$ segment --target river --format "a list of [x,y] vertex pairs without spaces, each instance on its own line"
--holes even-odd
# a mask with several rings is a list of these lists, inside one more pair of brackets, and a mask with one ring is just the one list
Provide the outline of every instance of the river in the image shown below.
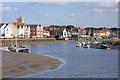
[[76,43],[54,43],[54,44],[36,45],[27,46],[30,48],[30,52],[36,54],[41,55],[45,55],[60,59],[64,64],[63,64],[58,68],[53,70],[43,71],[45,72],[40,72],[35,74],[24,76],[21,77],[24,78],[117,78],[118,76],[118,51],[116,50],[106,50],[90,48],[90,49],[79,47],[75,47]]

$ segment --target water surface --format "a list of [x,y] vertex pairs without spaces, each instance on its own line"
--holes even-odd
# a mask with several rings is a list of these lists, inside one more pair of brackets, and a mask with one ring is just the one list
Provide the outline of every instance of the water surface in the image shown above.
[[88,49],[80,47],[78,48],[75,47],[76,43],[56,43],[54,44],[37,45],[33,45],[29,46],[30,50],[30,52],[35,54],[42,55],[46,55],[60,59],[64,64],[63,64],[58,68],[53,70],[49,70],[44,72],[40,72],[35,74],[29,75],[22,77],[23,78],[117,78],[118,76],[118,51],[116,50],[106,50],[96,49],[92,48]]

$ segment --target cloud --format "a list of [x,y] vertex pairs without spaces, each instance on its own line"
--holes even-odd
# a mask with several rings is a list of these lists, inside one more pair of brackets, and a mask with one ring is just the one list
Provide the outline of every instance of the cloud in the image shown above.
[[0,11],[3,12],[1,11],[6,12],[18,12],[20,10],[17,8],[12,8],[9,6],[5,6],[2,4],[0,4]]
[[42,14],[45,16],[49,16],[49,14],[47,13]]
[[29,5],[32,6],[38,4],[40,4],[50,6],[65,6],[71,4],[71,2],[30,2]]
[[92,11],[91,13],[114,13],[118,12],[118,3],[116,2],[103,2],[105,3],[100,3],[96,5],[95,6],[95,7]]
[[103,9],[95,8],[94,8],[92,12],[93,13],[102,13],[104,10]]
[[57,6],[55,5],[64,6],[70,4],[69,2],[44,2],[40,4],[48,5],[52,6],[50,5],[55,6],[53,5]]
[[70,17],[74,17],[75,15],[75,13],[71,13],[70,16]]
[[101,8],[114,8],[118,6],[118,3],[116,2],[107,2],[103,3],[99,3],[97,6],[96,4],[96,7]]
[[88,6],[89,6],[89,3],[88,2],[83,5]]

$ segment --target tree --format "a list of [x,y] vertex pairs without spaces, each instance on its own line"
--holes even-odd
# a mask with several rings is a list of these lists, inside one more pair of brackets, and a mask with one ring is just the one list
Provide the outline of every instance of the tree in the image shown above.
[[66,28],[66,26],[64,25],[62,25],[61,28]]
[[51,28],[55,28],[55,25],[50,25]]
[[69,25],[65,27],[68,29],[71,29],[75,27],[73,25]]

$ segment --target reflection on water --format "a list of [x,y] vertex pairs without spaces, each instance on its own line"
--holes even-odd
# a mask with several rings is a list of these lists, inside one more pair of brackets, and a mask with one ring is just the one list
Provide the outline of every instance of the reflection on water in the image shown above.
[[29,46],[30,50],[30,52],[35,54],[46,55],[50,56],[55,57],[63,61],[64,64],[58,68],[54,70],[51,70],[34,74],[25,76],[23,77],[28,78],[116,78],[118,75],[118,51],[116,50],[106,50],[96,49],[90,48],[92,49],[81,48],[77,48],[75,47],[76,43],[57,43],[55,44],[47,44],[40,46],[42,45],[33,45]]

